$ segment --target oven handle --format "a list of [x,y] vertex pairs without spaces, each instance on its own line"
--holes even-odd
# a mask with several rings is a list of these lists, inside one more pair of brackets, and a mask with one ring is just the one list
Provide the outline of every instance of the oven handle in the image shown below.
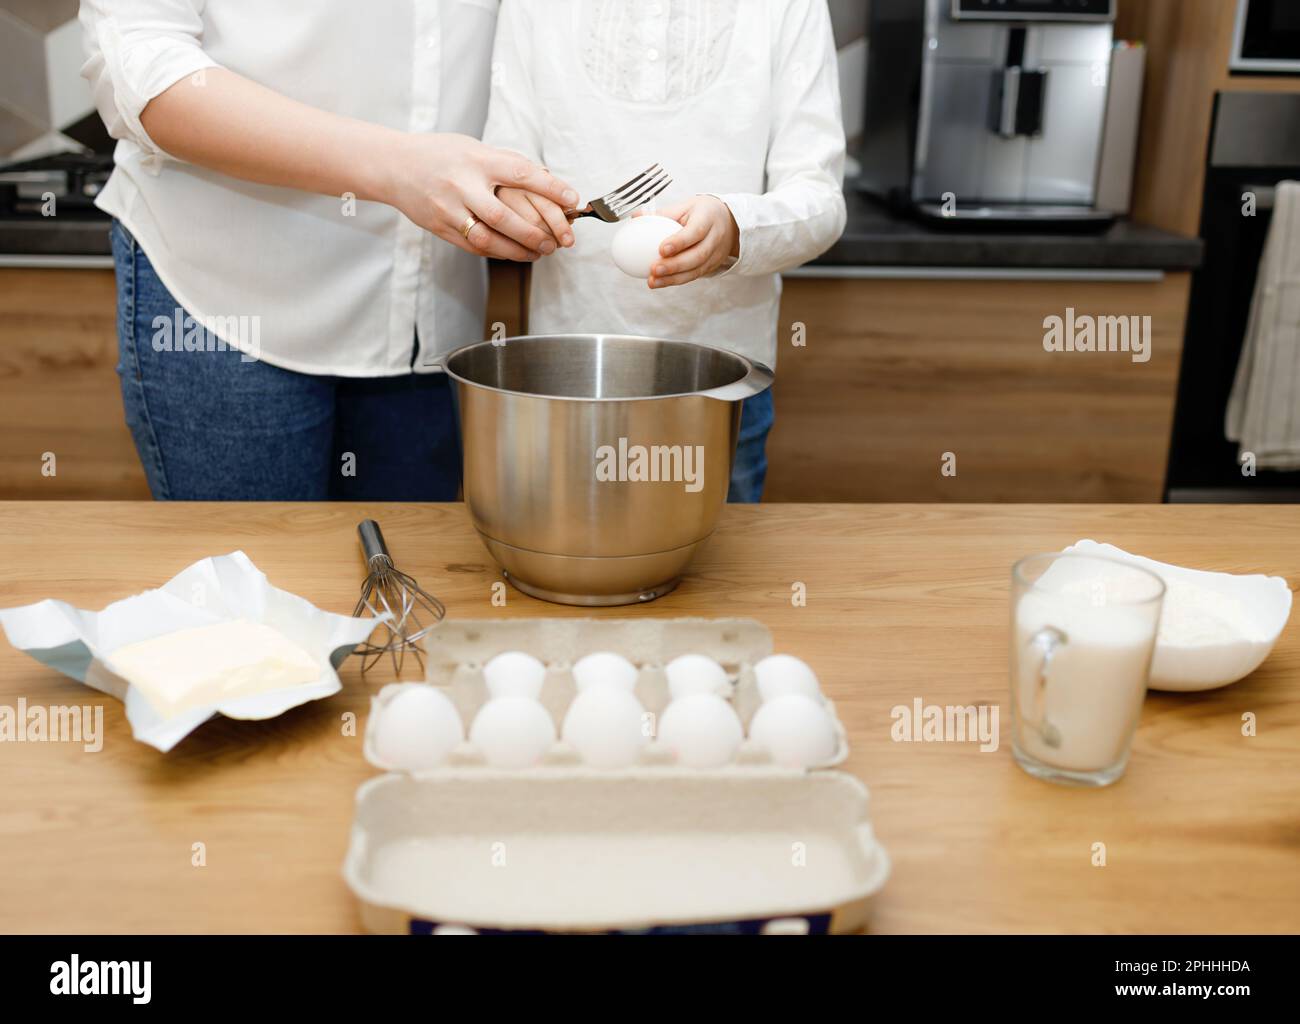
[[1243,193],[1253,193],[1256,198],[1256,210],[1272,210],[1275,204],[1276,194],[1276,186],[1270,185],[1247,185],[1242,188]]

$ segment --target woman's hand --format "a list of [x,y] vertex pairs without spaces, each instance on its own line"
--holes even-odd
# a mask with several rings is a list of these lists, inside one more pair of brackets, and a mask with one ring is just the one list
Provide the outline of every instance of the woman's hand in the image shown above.
[[[292,100],[223,68],[209,69],[202,89],[182,80],[152,99],[139,116],[153,142],[171,156],[244,180],[334,196],[352,195],[360,199],[386,203],[447,242],[474,253],[515,260],[532,260],[555,249],[555,239],[497,199],[495,189],[504,185],[571,208],[579,204],[576,192],[524,157],[485,145],[467,136],[449,133],[413,134],[330,113]],[[478,222],[466,237],[461,231],[472,215]]]
[[[406,215],[410,220],[446,241],[472,253],[517,261],[532,261],[557,249],[553,223],[555,211],[567,229],[562,209],[577,206],[579,194],[522,155],[491,147],[467,136],[449,133],[403,134],[386,158],[390,171],[383,199]],[[536,217],[522,216],[516,192],[524,194]],[[498,197],[497,188],[511,189],[511,204]],[[466,236],[462,230],[472,216],[477,222]]]
[[571,247],[575,240],[571,224],[565,214],[566,207],[536,193],[513,187],[502,187],[497,189],[497,197],[508,207],[530,224],[543,230],[561,247]]
[[739,228],[727,204],[714,196],[700,195],[684,202],[658,209],[656,214],[676,220],[683,225],[683,229],[665,240],[660,248],[661,259],[652,266],[648,287],[655,289],[683,285],[714,273],[723,267],[730,258],[739,258]]

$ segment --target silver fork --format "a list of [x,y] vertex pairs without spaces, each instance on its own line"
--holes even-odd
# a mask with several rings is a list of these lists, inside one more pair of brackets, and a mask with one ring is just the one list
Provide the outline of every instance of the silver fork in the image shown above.
[[616,223],[658,196],[671,184],[673,180],[660,164],[656,163],[623,185],[599,199],[592,200],[584,209],[566,211],[566,217],[571,221],[584,217],[595,217],[607,223]]

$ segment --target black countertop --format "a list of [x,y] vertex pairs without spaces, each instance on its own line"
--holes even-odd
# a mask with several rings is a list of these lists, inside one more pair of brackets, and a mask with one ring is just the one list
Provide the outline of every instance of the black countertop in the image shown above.
[[819,267],[1003,268],[1178,271],[1196,269],[1202,260],[1202,241],[1121,220],[1102,232],[1013,232],[927,223],[897,214],[875,200],[849,188],[847,192],[848,224],[840,241],[812,265]]
[[[814,267],[1015,268],[1086,270],[1191,270],[1201,264],[1202,241],[1127,222],[1118,222],[1101,233],[1012,233],[934,225],[897,215],[871,199],[851,190],[847,193],[849,217],[844,236],[830,251],[813,263]],[[110,252],[107,219],[56,219],[0,221],[0,257],[107,256]]]

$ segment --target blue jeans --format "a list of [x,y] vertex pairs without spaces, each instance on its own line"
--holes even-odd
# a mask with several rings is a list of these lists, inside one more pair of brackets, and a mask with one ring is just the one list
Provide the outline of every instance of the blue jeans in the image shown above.
[[455,501],[458,493],[461,465],[454,399],[444,374],[355,379],[297,373],[256,361],[206,335],[198,350],[170,349],[154,344],[156,316],[173,323],[185,316],[130,233],[116,222],[111,232],[118,291],[119,373],[127,421],[154,497],[159,500],[408,501]]
[[740,433],[729,488],[728,501],[732,503],[758,503],[762,497],[767,468],[766,441],[774,420],[773,396],[770,388],[761,394],[743,403]]

